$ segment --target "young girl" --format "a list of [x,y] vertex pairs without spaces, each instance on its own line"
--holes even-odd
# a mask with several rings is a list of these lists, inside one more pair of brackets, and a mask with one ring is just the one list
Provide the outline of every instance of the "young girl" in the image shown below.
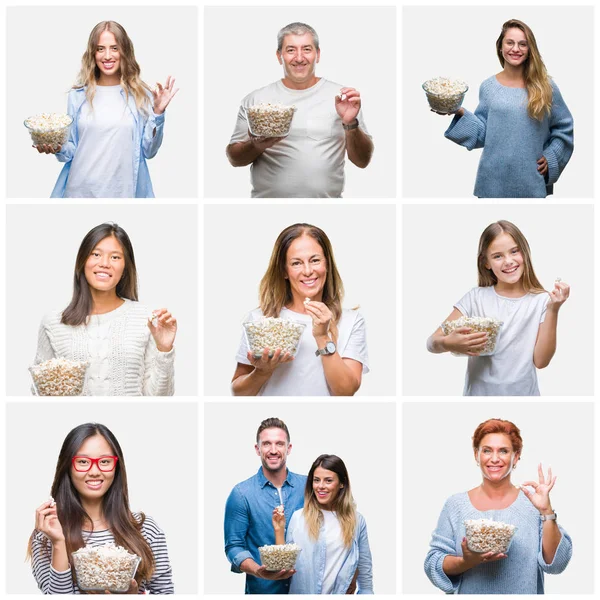
[[153,311],[138,302],[137,272],[132,244],[126,232],[115,223],[104,223],[92,229],[84,238],[78,251],[75,268],[73,298],[65,311],[52,312],[45,316],[40,327],[35,364],[54,358],[64,358],[77,361],[90,361],[83,395],[111,396],[174,395],[174,343],[178,322],[165,307]]
[[87,49],[82,58],[81,69],[76,83],[69,94],[67,112],[73,119],[68,143],[57,150],[48,145],[36,147],[39,152],[54,153],[59,161],[65,163],[50,197],[154,197],[152,186],[146,160],[155,156],[162,142],[165,110],[178,90],[174,88],[175,79],[168,77],[164,88],[159,82],[154,91],[140,79],[140,68],[135,58],[133,44],[123,27],[114,21],[104,21],[97,24],[90,34]]
[[547,294],[537,278],[532,267],[529,245],[521,232],[514,224],[502,220],[488,226],[480,237],[477,264],[479,276],[479,287],[473,288],[457,303],[446,320],[454,320],[462,317],[491,317],[503,322],[497,340],[494,353],[490,356],[477,356],[485,347],[488,335],[484,332],[473,332],[467,327],[459,328],[445,336],[440,326],[428,340],[427,347],[431,353],[451,352],[469,355],[464,394],[471,396],[539,396],[536,370],[548,366],[555,352],[558,311],[569,296],[570,287],[565,283],[557,280],[552,291]]
[[463,108],[459,109],[444,136],[467,149],[484,148],[479,164],[474,193],[477,197],[545,197],[553,192],[553,187],[569,160],[573,151],[573,120],[556,84],[549,76],[540,54],[532,30],[524,23],[515,19],[505,22],[496,44],[496,51],[503,70],[481,83],[479,94],[479,104],[474,114]]
[[357,584],[359,594],[373,594],[372,561],[365,519],[356,511],[347,468],[340,457],[325,454],[318,457],[312,465],[307,478],[304,497],[304,507],[294,512],[288,526],[287,535],[284,541],[285,515],[275,508],[272,518],[276,544],[297,543],[302,549],[296,563],[289,590],[289,594],[340,594],[353,593]]
[[129,590],[128,594],[149,593],[173,594],[174,590],[165,536],[152,518],[141,513],[132,513],[129,506],[126,468],[120,445],[109,429],[102,424],[87,423],[76,427],[65,438],[59,455],[50,499],[39,506],[35,514],[36,524],[29,541],[28,556],[32,562],[32,571],[40,589],[45,594],[59,594],[80,593],[72,566],[71,553],[85,546],[100,546],[111,543],[121,546],[142,558]]

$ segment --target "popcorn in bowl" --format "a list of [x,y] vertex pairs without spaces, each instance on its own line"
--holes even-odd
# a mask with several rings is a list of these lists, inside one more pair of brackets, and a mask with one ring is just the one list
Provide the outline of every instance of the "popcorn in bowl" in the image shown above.
[[30,117],[24,121],[24,125],[29,131],[32,141],[35,146],[48,144],[56,150],[59,146],[63,146],[68,141],[69,131],[73,119],[70,115],[62,113],[41,113],[41,114]]
[[455,113],[461,106],[465,95],[468,90],[468,86],[465,82],[458,80],[454,80],[444,77],[439,77],[428,80],[421,85],[426,94],[427,99],[431,108],[438,113],[447,114]]
[[[441,326],[444,335],[448,335],[458,328],[465,327],[469,327],[475,332],[486,332],[488,335],[485,345],[484,350],[477,355],[480,356],[488,356],[494,353],[498,335],[503,322],[490,317],[465,317],[463,316],[458,319],[451,321],[445,321]],[[455,356],[466,356],[463,354],[451,352]]]
[[301,549],[299,545],[294,543],[282,545],[271,545],[263,546],[258,548],[260,554],[261,562],[266,568],[267,571],[276,571],[293,569]]
[[465,520],[464,523],[466,532],[467,546],[470,551],[480,553],[494,552],[495,553],[506,553],[509,547],[516,530],[516,526],[488,519],[477,519],[473,520]]
[[85,380],[85,376],[89,363],[87,362],[73,361],[62,358],[54,358],[29,367],[29,371],[33,381],[35,395],[42,396],[77,396],[82,395]]
[[261,103],[247,108],[246,111],[250,133],[254,136],[263,137],[284,137],[288,135],[295,110],[295,106],[287,106],[276,103]]
[[261,317],[260,319],[243,323],[245,333],[248,346],[255,358],[261,358],[265,348],[269,348],[269,356],[272,356],[277,348],[281,348],[282,354],[287,351],[294,356],[296,353],[306,324],[286,319],[271,317]]
[[141,560],[139,556],[129,553],[125,548],[111,544],[95,547],[87,546],[78,550],[71,555],[73,560],[78,586],[82,591],[96,591],[116,593],[126,593],[129,589],[131,582],[135,575],[138,566]]

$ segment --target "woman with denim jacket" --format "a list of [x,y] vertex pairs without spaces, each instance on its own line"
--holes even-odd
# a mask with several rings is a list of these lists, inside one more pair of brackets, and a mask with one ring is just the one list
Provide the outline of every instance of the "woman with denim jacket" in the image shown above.
[[58,160],[65,163],[50,197],[154,197],[146,159],[155,156],[162,142],[165,109],[178,90],[174,88],[175,80],[169,76],[164,87],[159,83],[154,91],[140,79],[140,68],[135,58],[133,45],[124,28],[114,21],[103,21],[96,25],[90,35],[77,82],[69,94],[67,112],[73,119],[68,141],[64,146],[56,148],[48,144],[35,146],[40,153],[55,154]]
[[314,462],[309,472],[305,489],[304,507],[293,514],[287,529],[287,537],[284,542],[285,515],[280,506],[273,511],[273,522],[276,544],[294,543],[302,547],[296,563],[289,590],[289,594],[342,594],[353,593],[358,585],[358,594],[373,594],[372,571],[372,561],[365,520],[355,509],[347,469],[342,459],[334,455],[321,455]]

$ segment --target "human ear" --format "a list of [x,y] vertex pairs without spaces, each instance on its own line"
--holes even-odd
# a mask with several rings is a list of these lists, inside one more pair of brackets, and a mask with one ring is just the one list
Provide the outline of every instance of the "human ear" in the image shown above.
[[257,455],[260,456],[259,444],[255,444],[255,450]]
[[277,49],[276,54],[279,64],[283,64],[280,51],[278,50]]

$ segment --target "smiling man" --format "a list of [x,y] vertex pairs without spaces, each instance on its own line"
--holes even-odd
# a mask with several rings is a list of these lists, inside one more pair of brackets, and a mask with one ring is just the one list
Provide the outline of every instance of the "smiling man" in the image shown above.
[[262,421],[257,431],[255,450],[262,464],[256,475],[236,485],[230,494],[226,503],[224,529],[225,551],[233,572],[247,574],[245,592],[249,594],[287,594],[289,590],[289,578],[294,574],[295,570],[284,570],[277,572],[269,572],[260,563],[259,546],[275,544],[274,530],[272,524],[272,512],[277,507],[283,504],[287,521],[295,511],[303,507],[303,499],[306,476],[292,473],[286,467],[287,456],[292,450],[288,428],[284,422],[277,418],[269,418]]
[[[236,167],[251,165],[252,197],[341,197],[344,187],[344,167],[346,154],[351,162],[364,169],[371,160],[373,145],[362,117],[360,92],[352,87],[346,87],[316,76],[316,65],[320,59],[319,39],[315,30],[305,23],[292,23],[280,30],[277,37],[277,58],[284,71],[284,78],[253,92],[242,100],[235,129],[226,151],[231,164]],[[293,105],[296,109],[288,136],[283,137],[255,137],[249,131],[246,111],[250,107],[262,103]]]

